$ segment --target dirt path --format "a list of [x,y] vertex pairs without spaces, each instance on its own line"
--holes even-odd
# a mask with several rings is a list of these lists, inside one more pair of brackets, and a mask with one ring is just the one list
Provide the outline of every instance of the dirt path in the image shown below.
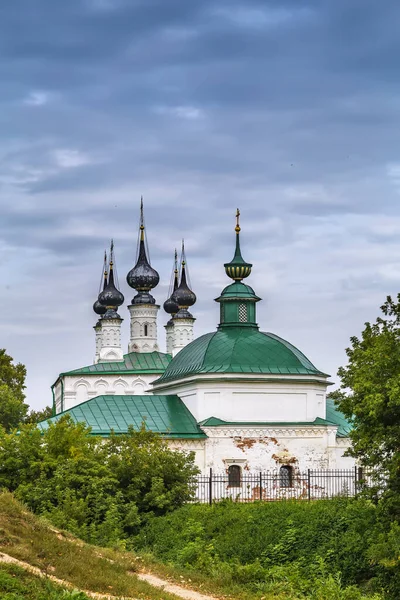
[[216,598],[211,596],[205,595],[193,590],[184,588],[178,585],[162,579],[151,574],[145,573],[137,573],[137,576],[140,580],[145,581],[151,585],[160,588],[169,593],[173,594],[182,598],[186,600],[217,600]]
[[[135,573],[134,576],[141,580],[146,582],[155,587],[163,589],[165,592],[173,594],[185,600],[217,600],[216,598],[202,594],[193,590],[187,589],[147,573]],[[9,555],[0,552],[0,562],[16,565],[39,577],[44,577],[61,586],[71,589],[76,589],[76,586],[65,580],[62,580],[27,563],[14,558]],[[85,593],[89,597],[98,600],[137,600],[131,597],[126,597],[116,596],[94,592],[87,590],[79,590]]]

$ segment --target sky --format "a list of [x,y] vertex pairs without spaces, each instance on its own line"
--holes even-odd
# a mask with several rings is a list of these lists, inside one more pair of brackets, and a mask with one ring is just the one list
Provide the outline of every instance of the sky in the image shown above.
[[[375,0],[152,0],[14,0],[0,5],[0,346],[27,367],[27,401],[35,410],[52,403],[50,387],[60,372],[93,363],[95,315],[91,309],[98,292],[104,249],[114,237],[119,283],[126,300],[121,309],[124,348],[128,345],[129,315],[126,307],[134,294],[124,279],[135,262],[140,198],[143,194],[151,262],[162,278],[153,294],[160,305],[167,297],[174,249],[184,237],[191,282],[198,299],[193,309],[196,336],[216,329],[219,307],[213,300],[229,282],[222,265],[233,258],[235,211],[240,206],[243,257],[255,266],[247,281],[264,300],[257,305],[260,329],[276,333],[300,348],[318,368],[331,374],[336,383],[338,366],[344,365],[350,337],[361,333],[365,321],[374,321],[387,294],[396,295],[400,287],[400,118],[399,35],[400,3],[390,0],[380,3]],[[168,316],[159,311],[159,345],[165,350],[164,328]]]

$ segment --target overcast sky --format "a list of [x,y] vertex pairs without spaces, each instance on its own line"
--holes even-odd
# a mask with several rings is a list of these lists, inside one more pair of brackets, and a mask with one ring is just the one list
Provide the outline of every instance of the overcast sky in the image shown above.
[[[50,386],[60,372],[92,363],[94,354],[93,303],[97,296],[104,248],[114,238],[121,291],[129,302],[133,294],[124,279],[135,260],[140,197],[143,193],[151,258],[162,279],[153,294],[161,305],[166,298],[175,246],[185,237],[191,281],[199,300],[193,308],[196,336],[216,328],[219,308],[213,300],[228,282],[222,265],[233,257],[235,209],[241,207],[243,257],[255,265],[248,282],[263,299],[258,305],[258,320],[263,331],[272,331],[298,346],[318,368],[331,374],[334,382],[351,335],[359,335],[366,320],[374,320],[387,294],[396,294],[400,287],[400,35],[400,3],[394,0],[217,0],[13,0],[0,3],[0,271],[0,346],[28,367],[27,400],[34,409],[51,403]],[[128,302],[122,308],[124,347],[128,347]],[[160,312],[159,337],[163,350],[166,315]]]

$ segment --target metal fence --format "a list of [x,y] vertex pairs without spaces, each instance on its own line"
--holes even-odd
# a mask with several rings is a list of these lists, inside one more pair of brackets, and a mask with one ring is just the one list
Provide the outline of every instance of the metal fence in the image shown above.
[[207,503],[211,504],[222,499],[230,499],[237,502],[274,501],[293,499],[304,500],[325,499],[340,496],[354,497],[365,487],[374,485],[373,474],[367,472],[361,468],[356,467],[352,469],[332,470],[334,469],[298,471],[294,469],[253,473],[243,473],[237,474],[233,477],[226,474],[214,474],[212,470],[206,475],[199,475],[194,483],[195,493],[194,502]]

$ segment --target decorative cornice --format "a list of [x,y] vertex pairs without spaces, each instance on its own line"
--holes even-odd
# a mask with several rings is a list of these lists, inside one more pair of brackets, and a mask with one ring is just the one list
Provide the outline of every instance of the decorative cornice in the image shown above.
[[312,384],[325,389],[329,385],[333,385],[327,379],[317,375],[301,375],[291,374],[285,375],[263,374],[217,373],[202,373],[180,378],[154,384],[154,388],[161,389],[175,388],[178,386],[196,383],[215,383],[219,382],[230,383],[265,383],[290,383],[303,384],[307,385]]
[[288,427],[278,426],[280,427],[247,427],[243,428],[225,427],[200,427],[209,438],[234,438],[234,437],[259,439],[268,438],[291,437],[299,438],[310,437],[321,437],[337,430],[337,426],[298,426],[288,425]]

